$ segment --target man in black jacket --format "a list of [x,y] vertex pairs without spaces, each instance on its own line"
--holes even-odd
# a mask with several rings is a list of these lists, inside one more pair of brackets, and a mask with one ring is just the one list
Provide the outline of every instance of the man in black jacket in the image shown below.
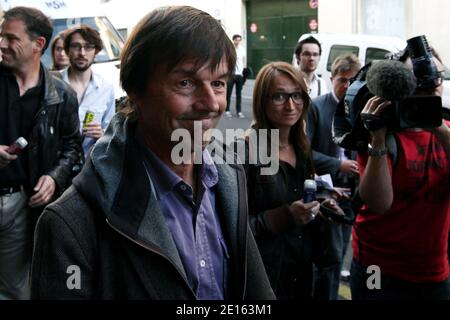
[[[361,67],[360,63],[357,57],[351,54],[345,54],[336,58],[332,65],[331,72],[332,91],[326,94],[313,99],[307,122],[307,131],[313,153],[313,160],[316,171],[319,175],[330,174],[335,187],[354,189],[355,177],[359,175],[358,166],[349,150],[342,149],[332,141],[332,124],[335,111],[339,102],[345,95],[351,80],[357,73]],[[317,261],[317,270],[314,295],[316,299],[325,300],[336,300],[338,296],[341,266],[345,251],[350,237],[351,227],[334,224],[321,224],[321,238],[322,244],[326,249]],[[350,200],[342,200],[338,203],[348,216],[352,216]]]
[[[182,6],[156,9],[141,20],[125,45],[121,62],[121,83],[130,100],[129,106],[114,116],[104,136],[97,141],[85,166],[66,193],[54,203],[46,208],[37,225],[32,271],[32,298],[49,299],[269,299],[274,297],[257,248],[247,222],[247,207],[245,173],[240,165],[214,163],[203,139],[196,139],[215,126],[226,108],[226,83],[232,73],[236,59],[235,50],[220,24],[208,14],[194,8]],[[181,133],[187,144],[193,143],[179,163],[175,150],[178,143],[174,134]]]
[[[3,60],[0,65],[0,289],[0,299],[25,299],[29,297],[29,273],[34,225],[37,218],[36,214],[59,193],[64,190],[70,180],[72,168],[78,157],[80,149],[80,139],[76,97],[73,91],[61,81],[53,78],[40,62],[41,56],[47,47],[53,31],[52,25],[48,18],[39,10],[23,7],[17,7],[5,12],[0,35],[0,48]],[[26,138],[28,145],[17,155],[12,153],[8,146],[20,137]]]

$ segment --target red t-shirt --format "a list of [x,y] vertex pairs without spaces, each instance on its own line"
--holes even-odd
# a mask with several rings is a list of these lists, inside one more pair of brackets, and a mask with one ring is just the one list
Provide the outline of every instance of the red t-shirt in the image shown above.
[[[434,135],[426,131],[403,131],[396,134],[399,145],[397,162],[395,166],[392,179],[394,194],[393,203],[389,211],[381,215],[371,213],[366,205],[361,209],[354,226],[352,243],[355,259],[365,266],[378,265],[382,273],[391,276],[413,282],[442,282],[449,276],[449,266],[447,252],[450,218],[450,163],[447,158],[443,146]],[[368,159],[367,155],[359,154],[358,159],[362,174]]]

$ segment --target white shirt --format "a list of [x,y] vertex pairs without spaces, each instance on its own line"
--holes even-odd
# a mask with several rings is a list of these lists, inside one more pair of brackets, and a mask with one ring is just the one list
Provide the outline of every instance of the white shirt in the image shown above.
[[[115,97],[113,85],[98,74],[92,71],[91,79],[88,85],[79,105],[79,110],[80,132],[82,132],[85,115],[88,110],[95,114],[93,123],[100,123],[103,130],[106,129],[115,112]],[[96,139],[88,137],[85,137],[82,144],[85,157],[86,157],[91,148],[96,141]],[[61,71],[62,78],[66,83],[70,85],[70,82],[68,76],[68,68]]]
[[330,91],[327,86],[326,82],[321,78],[319,77],[314,73],[313,78],[309,86],[308,92],[311,99],[312,99],[320,95],[324,95]]
[[[348,160],[347,156],[345,154],[345,149],[339,147],[339,159],[343,161],[346,160]],[[336,103],[339,103],[340,101],[336,94],[335,94],[334,90],[331,90],[331,92],[332,96]],[[333,128],[332,130],[334,130]]]
[[245,52],[244,48],[240,45],[236,48],[236,56],[237,54],[235,70],[235,75],[243,75],[244,64],[245,56]]

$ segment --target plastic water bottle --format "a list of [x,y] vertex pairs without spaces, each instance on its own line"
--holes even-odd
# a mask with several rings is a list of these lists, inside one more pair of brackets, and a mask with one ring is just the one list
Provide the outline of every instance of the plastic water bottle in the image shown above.
[[20,153],[28,144],[27,140],[25,138],[21,137],[18,138],[18,139],[11,144],[7,150],[8,153],[16,155]]

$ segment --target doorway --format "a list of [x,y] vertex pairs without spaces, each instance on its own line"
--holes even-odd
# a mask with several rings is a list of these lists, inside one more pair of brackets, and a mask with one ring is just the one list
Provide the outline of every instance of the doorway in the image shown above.
[[253,76],[255,76],[263,65],[271,61],[281,60],[291,63],[294,49],[299,37],[304,33],[316,32],[318,28],[317,0],[283,0],[279,1],[271,0],[249,0],[246,2],[247,20],[247,63],[253,70]]

